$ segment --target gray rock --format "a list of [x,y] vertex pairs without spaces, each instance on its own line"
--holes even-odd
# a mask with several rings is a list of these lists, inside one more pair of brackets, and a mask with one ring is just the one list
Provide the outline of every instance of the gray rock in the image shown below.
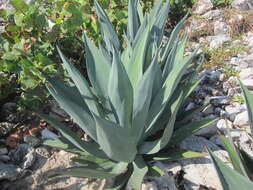
[[219,135],[214,135],[216,136],[211,137],[209,140],[218,146],[224,149],[225,149],[224,143],[222,141]]
[[206,115],[213,114],[214,112],[214,107],[211,105],[210,105],[206,107],[202,112]]
[[4,155],[8,154],[8,149],[6,148],[0,148],[0,155]]
[[0,180],[8,180],[12,181],[16,180],[20,173],[21,173],[21,169],[14,165],[10,164],[6,164],[0,163]]
[[185,172],[184,178],[185,184],[185,189],[194,190],[200,190],[201,185],[212,188],[219,190],[222,189],[220,182],[212,163],[210,159],[206,157],[200,157],[202,158],[187,159],[179,162],[182,164],[184,172]]
[[9,156],[5,155],[0,155],[0,161],[7,162],[9,162],[11,160]]
[[232,4],[232,6],[234,9],[243,10],[248,10],[253,9],[253,4],[252,0],[234,0]]
[[209,147],[212,151],[220,150],[220,148],[212,142],[202,137],[197,136],[193,135],[187,138],[180,144],[180,148],[184,150],[187,150],[199,152],[206,152],[205,146]]
[[223,10],[217,10],[219,9],[215,10],[211,10],[207,12],[203,15],[201,16],[204,18],[208,20],[214,20],[219,19],[224,17],[224,15],[222,11]]
[[240,127],[244,126],[249,125],[249,120],[248,113],[249,112],[245,111],[244,112],[237,114],[233,123],[235,126],[240,126]]
[[[197,132],[195,133],[196,135],[209,138],[217,133],[218,129],[216,126],[217,122],[216,120],[215,122],[214,122],[211,124],[201,129]],[[217,117],[213,115],[209,115],[210,116],[203,118],[205,119],[209,119]]]
[[229,27],[225,22],[217,21],[215,22],[214,23],[214,35],[218,36],[219,35],[229,35],[230,28]]
[[228,115],[230,121],[234,121],[237,114],[242,112],[246,110],[240,103],[236,102],[233,103],[225,107],[225,111],[229,114]]
[[193,9],[194,14],[202,14],[212,9],[213,8],[213,4],[212,4],[211,0],[197,0],[196,4],[195,2],[194,11]]
[[36,146],[40,145],[41,142],[40,139],[37,138],[33,136],[29,135],[25,135],[24,138],[24,142],[25,142],[31,146],[32,147],[38,147]]
[[9,156],[10,156],[12,161],[16,164],[20,166],[22,169],[26,169],[32,166],[36,158],[36,153],[34,149],[27,144],[21,144],[15,149],[10,151]]
[[52,139],[59,138],[59,136],[52,132],[46,128],[47,129],[43,129],[41,132],[42,139]]
[[192,102],[190,102],[185,109],[185,111],[188,111],[194,108],[195,108],[195,104]]
[[220,36],[215,36],[211,42],[210,43],[210,49],[216,49],[220,47],[223,47],[224,43],[230,41],[231,39],[229,36],[225,35],[218,35]]

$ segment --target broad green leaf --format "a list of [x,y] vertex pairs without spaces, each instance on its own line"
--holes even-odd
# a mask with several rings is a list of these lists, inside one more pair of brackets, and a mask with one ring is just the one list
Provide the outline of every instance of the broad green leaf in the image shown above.
[[137,7],[137,0],[129,0],[128,3],[128,35],[132,42],[134,40],[137,32],[139,28],[139,23]]
[[22,12],[26,12],[27,9],[28,11],[28,4],[23,0],[11,0],[11,2],[10,2],[13,7],[17,10]]
[[53,126],[60,131],[65,138],[79,149],[92,155],[103,158],[106,158],[105,153],[100,150],[99,149],[99,145],[96,143],[90,143],[83,141],[70,129],[60,122],[46,115],[41,113],[37,113],[38,116],[42,118]]
[[143,75],[143,70],[147,48],[150,36],[149,34],[150,29],[146,22],[144,20],[143,24],[145,27],[143,32],[139,37],[137,34],[136,39],[136,43],[137,44],[133,45],[132,54],[128,63],[124,63],[132,85],[135,92],[138,87],[138,84]]
[[191,122],[187,124],[183,124],[185,125],[179,127],[175,126],[175,128],[177,128],[173,134],[173,135],[170,141],[170,145],[175,145],[181,142],[186,138],[194,134],[201,129],[207,126],[208,126],[217,120],[216,118],[214,119],[208,119],[201,121]]
[[49,139],[44,141],[43,144],[49,146],[56,148],[61,149],[67,152],[84,156],[89,155],[87,152],[82,151],[76,147],[76,146],[66,139],[65,140],[62,136],[61,138],[53,139]]
[[229,154],[230,159],[235,170],[246,177],[247,177],[247,174],[244,167],[238,152],[237,151],[236,147],[235,146],[231,141],[233,141],[229,139],[224,136],[220,136],[221,139],[225,147],[225,148]]
[[99,109],[97,103],[96,105],[96,101],[94,101],[96,98],[93,94],[88,84],[88,83],[81,74],[74,66],[64,55],[58,47],[57,48],[58,52],[63,62],[63,65],[64,67],[67,71],[73,81],[78,89],[84,100],[87,104],[90,110],[98,114],[99,113]]
[[253,174],[253,157],[247,153],[247,152],[240,148],[240,150],[239,148],[241,158],[245,168],[248,174],[249,178],[251,178],[252,180]]
[[142,22],[143,24],[144,17],[142,8],[140,2],[140,0],[137,0],[137,6],[138,16],[141,24]]
[[149,166],[147,174],[145,175],[155,177],[160,177],[164,175],[165,173],[165,172],[155,165],[154,165],[150,167]]
[[115,123],[112,122],[101,118],[95,115],[94,115],[96,123],[98,144],[99,143],[102,149],[107,155],[107,156],[113,160],[118,161],[125,162],[129,163],[133,161],[137,153],[136,145],[134,141],[133,143],[133,138],[129,128],[124,128]]
[[180,152],[163,153],[159,153],[157,156],[153,157],[153,160],[160,161],[174,161],[186,159],[190,158],[203,157],[208,155],[206,153],[202,153],[189,151],[182,151]]
[[108,91],[109,98],[117,114],[121,127],[127,128],[131,128],[132,126],[132,122],[131,124],[132,119],[133,103],[133,91],[132,86],[124,67],[119,57],[118,52],[117,53],[115,49],[113,52],[113,61],[109,78]]
[[117,49],[118,50],[120,50],[120,43],[117,35],[113,27],[113,26],[104,10],[101,7],[97,1],[98,0],[94,0],[95,5],[96,9],[96,12],[99,18],[100,26],[101,24],[102,35],[106,44],[108,50],[112,52],[113,52],[113,47]]
[[148,112],[149,109],[152,96],[152,91],[154,87],[154,80],[156,73],[155,71],[157,66],[157,56],[156,56],[153,61],[153,62],[149,67],[148,69],[144,74],[141,81],[140,82],[139,87],[136,93],[134,100],[134,104],[133,121],[133,130],[136,136],[137,143],[140,140],[145,129],[145,122],[147,118]]
[[167,43],[164,51],[162,57],[162,63],[166,63],[165,62],[175,42],[177,42],[177,37],[178,39],[179,32],[182,28],[184,25],[186,21],[186,19],[188,16],[187,14],[176,26],[173,30],[170,36],[168,43]]
[[113,167],[114,169],[115,165],[117,165],[116,163],[111,161],[108,159],[104,159],[98,158],[94,156],[81,156],[77,157],[74,157],[70,159],[80,164],[83,166],[95,169],[100,169],[104,171],[112,171]]
[[129,167],[125,173],[121,175],[118,175],[116,178],[115,176],[114,183],[110,188],[107,189],[110,190],[122,190],[122,188],[126,185],[128,180],[130,177],[132,173],[132,169],[133,171],[132,167]]
[[86,167],[80,166],[82,167],[75,167],[64,169],[49,177],[52,177],[50,178],[67,177],[72,177],[89,178],[101,178],[110,179],[116,176],[116,174],[111,174],[113,173],[103,171],[96,169]]
[[247,106],[247,109],[249,117],[250,125],[251,129],[251,133],[253,136],[253,96],[249,91],[243,84],[244,83],[240,82],[240,85],[242,89],[244,96],[245,101]]
[[91,82],[99,97],[103,98],[102,99],[107,97],[108,95],[107,91],[108,83],[108,78],[110,71],[111,65],[108,61],[104,56],[104,55],[95,45],[84,33],[85,50],[86,56],[85,54],[86,60],[86,65],[89,77],[89,79]]
[[[169,109],[170,117],[162,134],[161,138],[158,139],[154,141],[147,141],[142,144],[139,148],[139,152],[143,153],[144,154],[154,154],[158,152],[166,146],[170,140],[172,136],[174,128],[174,124],[176,119],[176,115],[183,99],[183,90],[178,89],[176,94],[175,92],[175,94],[173,99],[171,99],[171,103],[169,103],[170,107],[169,105],[170,111]],[[151,123],[151,127],[146,131],[146,135],[149,136],[148,134],[153,134],[154,130],[154,126],[157,126]]]
[[130,178],[128,183],[130,187],[134,189],[135,190],[140,190],[143,180],[144,177],[148,171],[148,168],[145,162],[141,156],[137,156],[133,164],[133,172]]
[[48,79],[49,83],[50,84],[46,86],[51,94],[56,100],[59,104],[74,120],[84,131],[96,141],[96,134],[95,123],[93,118],[87,106],[80,96],[82,96],[77,92],[79,91],[72,88],[68,88],[67,86],[62,83],[57,81],[57,80]]
[[250,181],[250,180],[239,173],[232,169],[224,163],[209,150],[208,151],[212,159],[217,172],[224,190],[238,190],[243,188],[243,190],[252,190],[253,188],[253,182]]

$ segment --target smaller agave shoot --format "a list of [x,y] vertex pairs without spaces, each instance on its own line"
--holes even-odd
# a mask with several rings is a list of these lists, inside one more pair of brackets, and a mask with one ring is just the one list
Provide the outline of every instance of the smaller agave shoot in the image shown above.
[[72,152],[79,155],[72,160],[79,163],[78,167],[69,168],[56,174],[55,177],[64,176],[115,179],[112,188],[118,189],[123,188],[127,184],[135,190],[139,190],[145,175],[163,173],[153,163],[158,160],[179,159],[189,157],[201,156],[203,154],[191,152],[178,152],[174,155],[172,147],[202,127],[209,125],[214,120],[208,120],[190,123],[186,122],[192,116],[182,110],[186,99],[201,80],[192,80],[197,71],[185,73],[187,69],[191,66],[197,52],[184,58],[184,50],[188,38],[178,39],[179,31],[185,23],[185,18],[175,27],[166,43],[163,42],[164,30],[169,8],[169,0],[165,3],[161,0],[157,2],[149,13],[143,14],[139,1],[135,0],[129,0],[128,11],[128,21],[127,34],[124,36],[126,47],[122,47],[114,29],[105,12],[95,0],[95,5],[102,32],[103,41],[98,47],[84,34],[86,66],[91,86],[87,81],[58,48],[64,67],[73,82],[63,83],[55,79],[48,79],[47,87],[49,91],[59,104],[81,128],[88,135],[92,138],[94,142],[84,142],[67,127],[58,121],[43,114],[38,114],[58,129],[63,134],[62,138],[46,141],[45,144]]

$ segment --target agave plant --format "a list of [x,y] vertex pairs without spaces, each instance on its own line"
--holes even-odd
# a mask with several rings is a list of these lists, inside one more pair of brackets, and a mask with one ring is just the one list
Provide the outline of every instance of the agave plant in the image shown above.
[[55,79],[48,79],[47,88],[59,104],[88,135],[92,138],[94,142],[84,142],[67,127],[60,122],[43,114],[38,114],[58,129],[64,137],[53,140],[48,140],[44,143],[79,155],[72,160],[79,163],[78,167],[69,168],[56,174],[55,177],[66,176],[100,178],[114,178],[113,188],[120,189],[126,184],[136,190],[140,189],[144,176],[150,173],[163,173],[153,163],[157,160],[171,160],[199,156],[203,154],[191,152],[174,152],[170,148],[198,130],[214,121],[214,119],[190,123],[186,122],[190,115],[182,111],[184,103],[192,91],[199,83],[201,79],[193,80],[197,71],[187,72],[195,59],[196,52],[185,58],[184,53],[187,37],[179,38],[179,31],[185,23],[185,19],[180,22],[172,32],[167,42],[163,43],[163,35],[169,8],[169,0],[165,3],[161,0],[156,3],[150,13],[143,14],[139,1],[129,0],[127,33],[124,37],[125,40],[122,47],[108,16],[95,0],[96,11],[101,27],[103,41],[98,47],[84,34],[85,54],[89,83],[58,48],[64,66],[72,81],[66,84]]
[[[250,155],[240,147],[235,146],[230,135],[228,136],[230,137],[221,136],[221,139],[225,147],[229,154],[230,159],[233,166],[234,170],[229,167],[225,164],[217,157],[212,153],[209,150],[209,154],[210,154],[213,161],[222,185],[224,190],[237,190],[241,188],[245,190],[252,190],[253,188],[253,157]],[[240,82],[241,87],[247,107],[250,122],[251,132],[253,132],[253,96],[245,86],[241,83]]]

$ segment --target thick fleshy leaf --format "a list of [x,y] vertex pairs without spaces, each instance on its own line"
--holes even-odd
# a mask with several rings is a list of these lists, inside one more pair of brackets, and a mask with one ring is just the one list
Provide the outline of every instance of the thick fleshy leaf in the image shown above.
[[239,149],[241,158],[243,162],[245,168],[247,172],[249,177],[252,179],[253,177],[253,157],[248,154],[247,152],[242,149]]
[[156,177],[160,177],[164,175],[166,173],[158,167],[159,166],[154,165],[150,167],[149,166],[148,171],[146,175],[149,176]]
[[65,138],[79,149],[92,155],[103,158],[106,158],[105,154],[99,149],[99,145],[96,143],[88,143],[84,141],[83,141],[70,129],[60,122],[46,115],[41,113],[37,113],[39,117],[43,118],[46,121],[52,125],[62,133],[62,134]]
[[113,26],[104,10],[101,7],[97,1],[98,0],[94,0],[95,6],[96,8],[96,12],[98,16],[101,27],[102,33],[103,38],[106,44],[108,50],[112,52],[115,47],[118,50],[120,50],[120,42],[116,33],[113,27]]
[[141,185],[143,181],[144,176],[145,176],[148,171],[148,168],[145,162],[141,156],[137,156],[133,164],[133,172],[130,178],[128,183],[130,187],[134,189],[135,190],[139,190],[141,189]]
[[130,81],[123,65],[120,59],[117,50],[113,51],[113,62],[110,74],[108,88],[108,92],[109,98],[117,114],[121,127],[127,128],[131,128],[132,126],[132,122],[131,124],[132,119],[133,103],[133,89]]
[[182,126],[178,127],[175,126],[175,128],[177,128],[173,134],[173,135],[170,141],[170,145],[175,145],[181,142],[186,138],[192,135],[201,129],[207,126],[208,126],[217,120],[218,119],[206,119],[206,120],[194,122],[191,122]]
[[104,159],[98,158],[94,156],[81,156],[77,157],[74,157],[70,159],[76,162],[82,166],[88,167],[88,168],[101,170],[106,171],[112,171],[112,170],[115,166],[118,163],[113,162],[108,159]]
[[73,81],[78,89],[84,100],[87,104],[90,110],[98,114],[98,110],[99,110],[98,106],[96,103],[96,101],[94,101],[96,98],[89,87],[88,83],[81,74],[74,66],[64,55],[58,47],[57,48],[58,52],[63,62],[63,66],[67,71]]
[[165,63],[165,61],[166,61],[169,54],[172,48],[175,44],[174,45],[175,41],[177,44],[177,40],[179,33],[179,32],[182,28],[184,25],[186,21],[186,19],[188,16],[187,14],[176,26],[173,30],[170,36],[168,43],[167,43],[160,62]]
[[96,123],[97,133],[98,142],[100,145],[102,149],[107,155],[107,156],[113,160],[118,161],[125,162],[129,163],[133,161],[137,153],[136,143],[134,142],[133,141],[133,136],[130,131],[130,128],[124,128],[120,126],[116,123],[103,119],[95,115],[94,115]]
[[108,78],[110,71],[111,65],[108,61],[104,56],[103,52],[97,48],[95,44],[84,34],[85,50],[86,63],[86,67],[88,72],[89,80],[91,81],[92,85],[96,91],[96,92],[101,99],[105,98],[108,96],[107,92],[108,82]]
[[180,152],[163,153],[159,153],[158,156],[154,157],[153,156],[153,160],[160,161],[174,161],[186,159],[191,158],[193,158],[207,156],[207,154],[206,153],[202,153],[189,151],[182,151]]
[[122,190],[123,187],[126,186],[127,182],[130,177],[132,173],[133,168],[131,167],[129,167],[125,173],[121,175],[118,175],[116,178],[115,176],[114,183],[108,190]]
[[250,181],[250,180],[239,173],[232,169],[224,163],[209,150],[208,150],[211,157],[213,161],[215,167],[220,179],[222,185],[224,190],[238,190],[243,188],[243,190],[252,190],[253,188],[253,182]]
[[237,149],[233,143],[231,138],[231,140],[227,138],[224,136],[220,136],[221,139],[226,149],[229,154],[230,159],[235,170],[246,177],[248,177],[246,171],[239,155],[239,153]]
[[[162,136],[158,140],[152,141],[147,141],[142,144],[139,148],[139,152],[143,154],[154,154],[158,152],[166,146],[170,140],[172,136],[174,128],[174,124],[176,119],[176,115],[183,99],[183,90],[178,89],[176,94],[175,94],[173,99],[171,99],[170,107],[169,114],[170,112],[170,117],[163,132]],[[154,127],[150,127],[146,132],[146,136],[148,134],[152,134],[154,129]]]
[[152,91],[154,87],[154,80],[156,73],[155,71],[157,66],[157,56],[153,59],[153,63],[149,66],[148,70],[144,73],[142,80],[140,82],[139,87],[136,93],[134,100],[134,104],[133,121],[133,130],[136,137],[137,142],[140,140],[145,129],[145,123],[148,113],[152,96]]
[[137,6],[137,0],[129,0],[128,3],[128,35],[132,42],[134,40],[137,32],[139,28],[139,22]]
[[248,112],[249,118],[251,129],[251,133],[253,136],[253,96],[249,91],[243,84],[244,83],[240,82],[240,85],[242,89],[244,96],[245,101],[247,106],[247,110]]
[[63,150],[67,152],[70,152],[75,154],[84,156],[89,155],[87,152],[82,151],[76,147],[76,146],[66,139],[62,137],[61,138],[53,139],[49,139],[44,141],[43,144],[48,146]]
[[133,45],[132,54],[128,63],[124,63],[132,85],[135,92],[136,88],[137,90],[138,84],[139,82],[142,77],[143,73],[143,69],[145,60],[146,50],[147,52],[147,47],[149,40],[150,35],[149,34],[149,28],[147,22],[144,21],[142,25],[145,25],[143,32],[139,37],[137,34],[136,39],[136,44]]
[[99,169],[95,169],[82,166],[80,167],[75,167],[69,168],[59,171],[55,174],[49,177],[52,177],[50,178],[67,177],[71,177],[88,178],[97,178],[110,179],[117,176],[115,175],[117,174],[113,174],[109,172],[103,171]]
[[84,131],[96,141],[96,134],[95,123],[93,118],[87,106],[84,101],[82,101],[79,97],[77,92],[75,96],[73,93],[73,89],[66,86],[62,83],[55,80],[48,79],[49,83],[50,84],[46,86],[51,94],[59,104],[74,120]]

